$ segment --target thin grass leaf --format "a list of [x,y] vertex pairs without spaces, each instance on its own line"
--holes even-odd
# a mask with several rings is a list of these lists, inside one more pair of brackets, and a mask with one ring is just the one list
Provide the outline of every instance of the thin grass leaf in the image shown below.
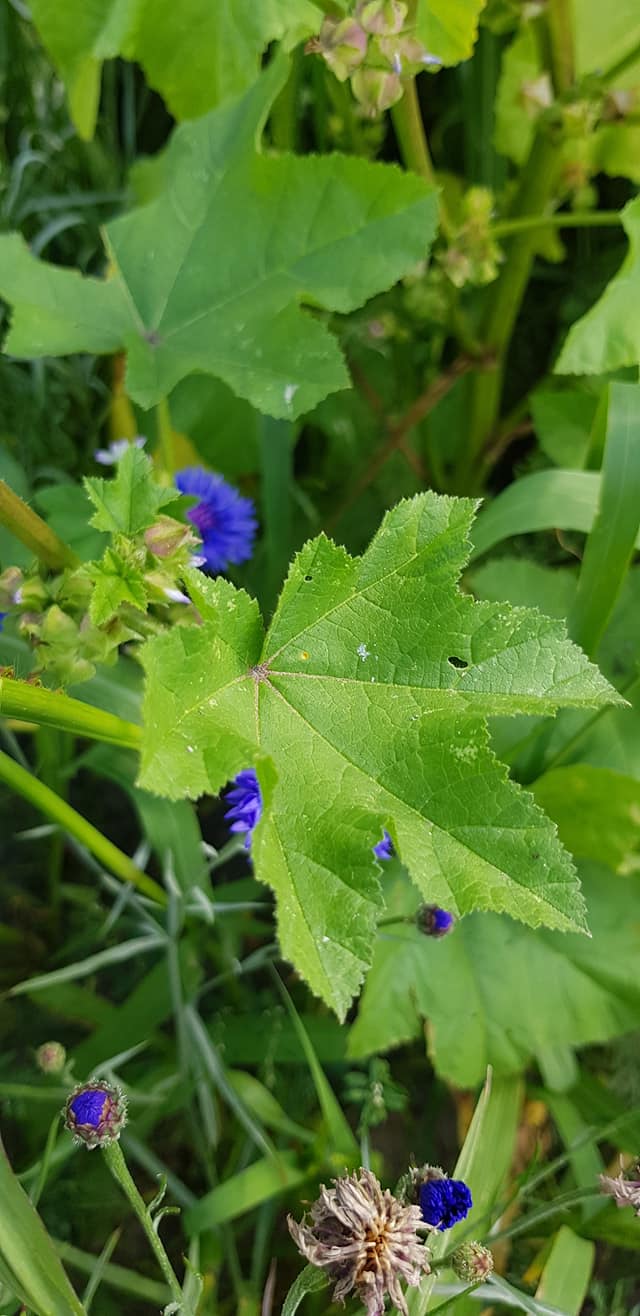
[[613,381],[609,386],[609,399],[599,507],[584,553],[575,599],[569,617],[569,634],[589,655],[593,655],[605,630],[623,584],[637,540],[640,521],[640,385]]
[[83,1299],[86,1311],[89,1312],[94,1297],[102,1281],[107,1264],[108,1264],[122,1232],[121,1227],[115,1229],[106,1242],[98,1258],[83,1295]]
[[578,1236],[566,1226],[562,1226],[556,1236],[536,1292],[536,1298],[559,1306],[566,1316],[580,1316],[588,1289],[595,1260],[595,1244]]
[[[472,529],[473,550],[471,557],[472,562],[499,542],[517,535],[545,530],[571,530],[590,533],[597,514],[600,500],[601,478],[598,472],[556,469],[538,472],[520,479],[510,485],[480,512]],[[640,548],[640,536],[635,545]]]
[[[124,1267],[109,1262],[104,1265],[102,1273],[102,1282],[117,1291],[139,1300],[148,1302],[156,1307],[163,1307],[170,1295],[168,1287],[159,1282],[146,1278]],[[66,1242],[52,1239],[55,1250],[59,1257],[80,1274],[91,1275],[96,1264],[96,1257]]]
[[86,1316],[83,1306],[73,1290],[41,1220],[13,1172],[0,1142],[0,1253],[5,1271],[12,1277],[10,1286],[37,1316]]
[[237,1218],[274,1197],[299,1186],[309,1178],[310,1171],[299,1166],[296,1157],[289,1153],[284,1153],[275,1158],[262,1158],[214,1188],[186,1213],[184,1218],[185,1228],[189,1234],[199,1233]]
[[167,942],[163,936],[155,935],[132,939],[119,945],[97,953],[85,959],[46,974],[40,975],[17,984],[8,993],[13,996],[35,993],[56,985],[84,977],[106,966],[129,960],[138,955],[163,948]]

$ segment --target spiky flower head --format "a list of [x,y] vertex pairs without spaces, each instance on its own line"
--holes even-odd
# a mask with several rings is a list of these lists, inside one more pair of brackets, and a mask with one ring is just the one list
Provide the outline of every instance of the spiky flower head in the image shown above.
[[118,1139],[126,1121],[126,1101],[121,1090],[101,1080],[93,1079],[86,1083],[76,1086],[67,1099],[65,1110],[65,1125],[74,1136],[77,1143],[83,1143],[90,1149],[100,1146],[104,1146]]
[[622,1172],[614,1178],[603,1175],[599,1176],[601,1189],[603,1193],[612,1197],[618,1207],[632,1206],[637,1216],[640,1217],[640,1179],[624,1179]]
[[59,1041],[50,1041],[41,1045],[36,1052],[36,1062],[41,1071],[46,1074],[57,1075],[63,1071],[66,1063],[66,1049]]
[[219,475],[211,473],[200,467],[191,467],[178,472],[175,477],[175,485],[182,493],[196,497],[199,501],[187,512],[187,516],[202,537],[202,554],[205,560],[205,569],[213,573],[224,572],[230,564],[239,564],[248,560],[252,554],[257,525],[253,500],[243,496]]
[[460,1245],[451,1256],[451,1267],[458,1278],[467,1284],[485,1281],[492,1274],[494,1267],[494,1260],[491,1252],[487,1247],[476,1241],[469,1241]]
[[450,912],[436,905],[425,905],[420,906],[416,914],[416,924],[419,930],[425,935],[436,938],[440,938],[452,931],[455,923],[455,918]]
[[417,1232],[422,1226],[420,1208],[403,1204],[388,1190],[383,1190],[373,1172],[363,1168],[352,1174],[335,1179],[333,1188],[321,1187],[319,1198],[311,1207],[309,1224],[304,1218],[300,1224],[288,1216],[288,1225],[293,1238],[303,1256],[314,1265],[325,1270],[335,1282],[334,1301],[343,1301],[348,1294],[355,1291],[365,1308],[367,1316],[383,1316],[386,1295],[404,1316],[409,1316],[400,1281],[416,1287],[422,1275],[429,1273],[429,1254]]

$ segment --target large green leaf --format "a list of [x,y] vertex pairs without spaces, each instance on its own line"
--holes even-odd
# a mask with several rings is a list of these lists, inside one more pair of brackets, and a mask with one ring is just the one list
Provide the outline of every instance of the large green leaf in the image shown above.
[[[517,1073],[535,1055],[552,1046],[602,1042],[638,1026],[640,991],[636,969],[640,947],[640,924],[637,917],[639,878],[616,878],[608,869],[592,867],[583,870],[583,884],[593,939],[541,930],[534,933],[502,916],[478,914],[463,919],[449,937],[434,943],[412,928],[393,929],[393,938],[379,938],[349,1045],[352,1056],[361,1057],[397,1045],[420,1034],[423,1019],[429,1020],[428,1035],[434,1063],[440,1073],[463,1088],[479,1083],[489,1062],[499,1074]],[[390,901],[394,913],[409,913],[417,902],[406,881],[398,880]]]
[[630,242],[629,252],[621,268],[594,306],[571,327],[555,367],[557,373],[572,374],[599,374],[640,363],[640,197],[627,204],[622,213],[622,221]]
[[369,963],[372,934],[383,900],[371,849],[386,826],[422,894],[454,910],[495,909],[559,928],[583,926],[573,869],[547,819],[513,783],[487,747],[486,714],[552,711],[563,703],[582,708],[618,698],[594,667],[567,640],[563,624],[507,605],[477,604],[455,588],[467,550],[474,503],[426,494],[400,504],[388,514],[364,557],[355,559],[323,537],[305,546],[293,564],[265,640],[257,604],[221,578],[212,583],[193,571],[188,586],[203,621],[199,627],[182,626],[144,646],[147,681],[141,784],[171,798],[217,791],[241,769],[255,762],[266,806],[252,845],[256,874],[277,891],[281,945],[319,995],[343,1012]]
[[102,61],[120,55],[142,64],[150,84],[161,93],[176,119],[198,117],[225,99],[243,92],[257,77],[262,54],[272,41],[285,39],[289,45],[317,30],[323,18],[320,9],[310,0],[233,0],[233,4],[222,0],[183,0],[177,5],[171,0],[90,0],[34,0],[30,10],[44,42],[67,85],[71,114],[81,136],[92,137],[98,105]]
[[478,20],[487,0],[418,0],[416,16],[416,32],[429,52],[438,57],[444,65],[454,65],[471,57],[478,32]]
[[537,779],[532,789],[539,804],[557,823],[560,838],[574,856],[597,860],[619,872],[640,871],[640,782],[617,772],[584,763],[577,763],[569,766],[552,769]]
[[[574,21],[573,26],[576,62],[576,72],[580,75],[608,70],[630,55],[640,44],[640,11],[636,0],[618,0],[610,7],[604,6],[600,0],[573,0]],[[636,64],[633,76],[636,82],[640,81],[639,71]]]
[[177,129],[167,153],[167,187],[154,201],[107,226],[114,276],[103,282],[36,261],[16,234],[0,238],[0,289],[16,309],[6,349],[18,357],[63,354],[76,351],[109,352],[124,347],[128,350],[127,388],[134,401],[149,408],[194,370],[216,375],[263,411],[293,419],[334,390],[348,386],[349,378],[340,350],[320,318],[301,311],[300,301],[346,313],[393,284],[426,254],[437,223],[436,191],[416,176],[394,167],[342,156],[270,157],[255,153],[256,135],[286,72],[287,60],[277,60],[244,98]]

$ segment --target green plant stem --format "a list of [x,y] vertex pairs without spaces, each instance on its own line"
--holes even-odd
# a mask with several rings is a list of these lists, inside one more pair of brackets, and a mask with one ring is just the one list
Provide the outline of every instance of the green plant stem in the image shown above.
[[159,456],[165,473],[172,479],[176,468],[172,426],[169,407],[166,398],[162,398],[156,408],[156,420]]
[[57,571],[78,566],[80,561],[76,555],[51,529],[42,518],[17,495],[4,480],[0,480],[0,522],[26,546],[45,566]]
[[640,42],[638,42],[629,52],[602,74],[600,79],[601,85],[605,86],[610,85],[614,82],[625,72],[636,63],[640,61]]
[[[394,130],[397,138],[401,156],[406,168],[417,174],[435,186],[435,175],[427,140],[417,94],[415,79],[409,79],[404,84],[404,94],[401,100],[392,107],[391,113]],[[453,228],[441,197],[440,200],[440,220],[443,233],[448,237],[452,236]]]
[[622,213],[617,211],[571,212],[561,211],[553,214],[525,216],[497,222],[489,227],[489,236],[499,240],[511,235],[545,227],[559,228],[604,227],[622,226]]
[[138,890],[160,904],[166,904],[166,896],[161,887],[137,867],[129,857],[120,850],[80,814],[28,771],[0,750],[0,781],[15,791],[53,822],[77,840],[107,869],[120,879],[135,886]]
[[556,94],[561,94],[569,89],[574,81],[574,49],[572,4],[571,0],[548,0],[546,13],[551,45],[551,60],[553,81]]
[[141,741],[141,729],[134,724],[121,719],[115,715],[66,695],[3,676],[0,680],[0,715],[55,728],[124,748],[139,749]]
[[[455,490],[473,491],[477,488],[478,468],[487,439],[494,432],[499,412],[506,354],[529,278],[538,243],[535,225],[515,235],[500,277],[492,287],[481,335],[487,351],[496,360],[493,368],[475,372],[470,382],[468,443],[462,448],[455,474]],[[558,148],[545,123],[536,135],[513,206],[513,218],[536,218],[546,209],[551,193]]]
[[136,1186],[127,1166],[119,1141],[115,1141],[102,1148],[104,1158],[112,1175],[123,1191],[140,1223],[171,1292],[173,1299],[178,1303],[181,1312],[185,1311],[182,1290],[168,1256],[156,1230],[147,1207]]

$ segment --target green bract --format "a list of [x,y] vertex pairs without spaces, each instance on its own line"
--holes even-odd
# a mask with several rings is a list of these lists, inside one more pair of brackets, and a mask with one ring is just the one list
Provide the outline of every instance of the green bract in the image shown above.
[[78,351],[103,353],[125,348],[128,354],[127,392],[144,408],[159,402],[182,378],[197,370],[217,376],[258,408],[276,416],[294,418],[350,382],[341,352],[320,318],[300,309],[300,302],[346,314],[391,285],[426,255],[438,219],[436,189],[394,167],[336,155],[304,158],[256,154],[256,137],[286,74],[287,60],[277,60],[243,98],[177,129],[168,148],[164,188],[155,200],[107,226],[106,235],[114,270],[103,282],[37,261],[17,234],[0,238],[0,290],[16,308],[6,348],[16,356],[58,355]]
[[370,963],[373,932],[384,903],[379,867],[370,852],[386,827],[422,896],[460,914],[477,908],[505,911],[531,924],[572,930],[586,926],[575,870],[558,841],[554,827],[527,794],[510,781],[488,747],[485,717],[497,713],[549,713],[561,705],[584,707],[620,700],[598,671],[567,638],[563,624],[528,610],[470,600],[455,585],[466,556],[475,503],[425,493],[389,511],[364,557],[355,559],[322,536],[305,546],[294,561],[266,637],[257,604],[224,580],[209,581],[193,571],[188,584],[203,625],[180,628],[145,645],[142,656],[147,673],[141,784],[171,798],[219,791],[241,768],[256,764],[266,809],[251,845],[256,874],[277,892],[281,946],[317,993],[343,1014]]

